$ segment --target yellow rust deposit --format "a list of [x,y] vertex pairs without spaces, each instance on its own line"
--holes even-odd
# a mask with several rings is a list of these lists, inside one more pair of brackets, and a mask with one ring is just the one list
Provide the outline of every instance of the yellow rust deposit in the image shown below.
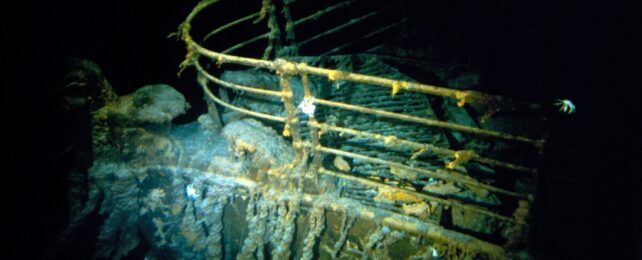
[[327,76],[330,81],[342,80],[346,78],[347,77],[349,73],[347,72],[336,70],[330,70],[332,71],[328,72]]
[[220,68],[225,62],[225,60],[223,56],[219,56],[216,60],[216,64],[218,68],[219,67]]
[[395,96],[398,92],[401,89],[405,89],[407,88],[409,83],[404,81],[394,81],[392,84],[392,89],[391,96]]
[[455,160],[451,161],[446,164],[446,168],[451,170],[456,168],[457,166],[470,160],[471,159],[476,157],[477,155],[474,151],[468,150],[462,150],[460,151],[456,151],[454,154]]
[[394,145],[396,143],[397,137],[395,136],[385,136],[384,139],[384,145],[387,146]]
[[390,202],[411,203],[418,203],[424,201],[420,198],[402,190],[393,189],[389,188],[385,188],[381,187],[383,188],[379,188],[379,191],[377,195],[374,199],[375,201],[386,202]]
[[298,68],[299,66],[295,63],[282,59],[278,59],[274,61],[274,68],[276,72],[277,75],[285,76],[286,75],[293,75],[298,74]]
[[416,152],[414,152],[410,158],[411,160],[415,160],[418,156],[422,155],[427,149],[427,148],[425,145],[423,146]]
[[267,170],[267,174],[271,176],[276,177],[282,176],[285,172],[285,171],[284,167],[277,167],[275,168],[271,168]]
[[234,148],[234,151],[237,156],[240,155],[246,154],[246,152],[249,153],[254,153],[256,150],[255,146],[252,145],[241,140],[236,140]]
[[282,134],[285,137],[289,137],[291,134],[289,124],[285,124]]
[[264,20],[270,7],[270,0],[262,0],[262,8],[261,6],[259,17],[253,21],[254,24],[258,23]]
[[455,97],[457,100],[457,106],[459,107],[463,107],[468,101],[469,96],[470,92],[464,91],[458,91],[457,93],[456,91]]

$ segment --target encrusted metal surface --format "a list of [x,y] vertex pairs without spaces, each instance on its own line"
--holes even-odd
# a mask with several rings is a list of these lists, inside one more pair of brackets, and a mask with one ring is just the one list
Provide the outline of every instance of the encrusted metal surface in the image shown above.
[[[533,200],[534,175],[538,172],[533,161],[517,159],[508,155],[519,152],[519,158],[538,156],[547,135],[511,131],[493,126],[496,115],[518,111],[538,112],[539,105],[471,90],[453,89],[419,83],[384,63],[374,55],[355,55],[312,57],[297,57],[299,47],[329,36],[395,9],[401,4],[392,1],[388,6],[373,5],[371,10],[364,10],[361,16],[305,39],[295,37],[302,23],[321,22],[324,15],[342,10],[361,1],[345,1],[295,21],[295,7],[300,1],[262,1],[260,11],[223,25],[205,36],[208,41],[216,39],[216,35],[254,19],[256,25],[267,24],[268,32],[219,52],[204,48],[206,42],[195,41],[191,33],[192,23],[203,10],[220,1],[206,0],[198,4],[179,28],[178,36],[186,43],[188,54],[180,69],[193,66],[199,75],[199,82],[208,100],[230,110],[218,111],[214,106],[209,113],[220,115],[224,124],[232,124],[246,115],[277,122],[273,127],[289,141],[295,155],[288,163],[253,165],[251,174],[246,177],[255,181],[248,204],[246,217],[250,230],[238,258],[261,258],[267,246],[275,258],[289,258],[293,252],[307,259],[317,255],[362,257],[388,255],[479,256],[489,258],[504,258],[508,253],[502,246],[512,246],[523,239],[530,204]],[[265,38],[268,44],[259,59],[230,54],[245,48]],[[295,224],[308,210],[304,243],[295,243],[295,248],[289,248]],[[351,232],[350,228],[355,218],[373,223],[368,229]],[[239,153],[254,154],[256,147],[246,143],[235,143]],[[398,248],[408,252],[391,252],[387,245],[400,243],[413,246]],[[418,236],[428,239],[430,246],[416,249]],[[330,215],[338,211],[345,215],[339,226]],[[217,76],[223,72],[249,75],[245,78]],[[370,36],[391,28],[387,26],[374,29]],[[334,224],[339,232],[332,237],[329,231]],[[276,15],[284,14],[284,24],[279,24]],[[354,44],[349,39],[336,50]],[[517,124],[526,122],[519,118],[508,118]],[[239,72],[237,65],[253,68]],[[267,228],[277,234],[265,233]],[[321,252],[310,252],[317,247]],[[212,91],[215,84],[221,88]]]

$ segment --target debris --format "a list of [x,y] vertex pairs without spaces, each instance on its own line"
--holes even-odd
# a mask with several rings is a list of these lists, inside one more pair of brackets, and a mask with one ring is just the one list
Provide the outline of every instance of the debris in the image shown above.
[[333,165],[338,169],[344,172],[349,172],[351,168],[349,163],[341,156],[335,156],[335,158],[333,161]]

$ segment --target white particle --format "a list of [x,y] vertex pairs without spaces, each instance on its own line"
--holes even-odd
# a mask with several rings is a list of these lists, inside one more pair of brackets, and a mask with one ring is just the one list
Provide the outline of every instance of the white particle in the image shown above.
[[314,117],[314,114],[316,107],[314,104],[314,100],[311,98],[304,98],[300,104],[298,106],[299,110],[300,108],[302,112],[310,117]]

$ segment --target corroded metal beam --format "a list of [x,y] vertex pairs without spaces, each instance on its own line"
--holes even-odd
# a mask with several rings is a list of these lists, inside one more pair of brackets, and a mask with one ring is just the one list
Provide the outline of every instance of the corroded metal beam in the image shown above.
[[271,34],[272,33],[268,32],[263,34],[262,34],[230,47],[222,51],[221,53],[227,54],[244,47],[248,45],[256,42],[263,39],[268,39]]
[[404,164],[389,161],[377,158],[362,155],[355,153],[345,151],[327,147],[320,146],[315,148],[314,150],[323,152],[365,161],[378,164],[383,164],[405,170],[419,173],[429,177],[461,183],[469,186],[478,188],[519,198],[527,198],[528,195],[518,193],[478,182],[473,178],[450,171],[446,171],[440,172],[408,166]]
[[464,234],[444,228],[438,225],[422,221],[412,217],[368,206],[347,198],[320,198],[323,196],[317,196],[309,194],[303,194],[302,203],[309,205],[318,205],[336,211],[352,211],[357,212],[359,219],[374,221],[393,228],[414,234],[421,235],[431,240],[445,243],[469,249],[476,253],[487,254],[490,259],[506,259],[505,250],[499,246],[468,235]]
[[410,19],[401,19],[401,20],[376,30],[365,35],[359,37],[359,36],[355,37],[356,39],[346,43],[334,48],[331,50],[324,53],[318,56],[324,56],[336,53],[349,46],[356,44],[356,43],[367,39],[383,32],[392,28],[400,25],[407,22]]
[[[316,175],[323,161],[324,155],[325,154],[318,152],[313,153],[313,158],[310,169],[311,172]],[[313,100],[314,97],[312,96],[309,81],[308,75],[302,72],[301,76],[301,80],[303,87],[304,95],[304,99]],[[319,136],[318,129],[314,127],[309,127],[310,136],[310,140],[312,144],[312,147],[316,147],[320,146],[320,140]],[[317,123],[313,112],[310,116],[307,122],[310,123]]]
[[[418,151],[433,152],[437,154],[444,155],[454,156],[457,151],[428,144],[406,140],[393,136],[389,136],[362,131],[349,128],[339,127],[323,123],[309,121],[308,125],[313,128],[318,128],[324,130],[329,130],[341,133],[364,137],[377,140],[384,141],[385,145],[394,145],[402,147],[407,147]],[[480,162],[495,166],[498,166],[518,171],[535,173],[537,170],[518,165],[476,155],[471,159]]]
[[[477,254],[485,254],[492,259],[506,259],[505,250],[499,246],[479,239],[475,237],[444,228],[438,225],[420,220],[416,218],[385,210],[365,205],[352,199],[335,197],[331,195],[316,195],[304,193],[301,197],[302,204],[308,207],[313,205],[337,212],[356,212],[359,219],[376,222],[386,225],[392,228],[414,234],[423,236],[431,240],[468,249]],[[242,177],[232,177],[195,168],[182,167],[158,165],[152,165],[144,167],[138,167],[135,171],[145,171],[149,169],[161,170],[166,169],[173,172],[188,171],[204,176],[211,180],[218,185],[234,188],[244,188],[236,191],[241,193],[252,190],[262,184],[250,179]],[[283,191],[280,196],[285,199],[295,197],[291,192]]]
[[258,17],[260,14],[260,12],[255,12],[257,13],[254,13],[224,25],[216,29],[204,36],[203,41],[206,41],[211,37],[234,26],[235,26],[244,22],[247,22]]
[[281,97],[288,95],[288,94],[281,91],[268,90],[255,87],[246,86],[230,83],[213,76],[206,71],[202,67],[198,61],[193,64],[197,70],[199,74],[203,75],[205,78],[215,83],[225,87],[241,91],[244,91],[252,93],[272,96]]
[[290,75],[281,75],[280,79],[280,83],[284,96],[282,97],[282,101],[284,105],[287,116],[286,121],[286,129],[289,129],[289,133],[285,135],[285,130],[283,135],[292,137],[293,145],[298,155],[300,152],[300,148],[298,144],[302,143],[301,142],[301,138],[299,125],[299,121],[293,99],[293,95],[290,83]]
[[328,13],[333,12],[337,10],[349,7],[352,4],[358,0],[348,0],[326,8],[322,10],[320,10],[313,14],[295,21],[294,22],[294,26],[297,26],[312,20],[316,20],[318,19],[322,16]]
[[[318,19],[320,17],[330,12],[347,7],[357,0],[352,0],[350,1],[342,2],[338,4],[319,11],[313,14],[293,22],[292,26],[295,27],[309,21]],[[222,51],[221,53],[227,54],[263,39],[266,39],[270,36],[271,32],[267,32],[244,41],[234,45]],[[260,15],[260,12],[258,12],[242,18],[231,23],[225,25],[213,31],[204,37],[206,41],[209,37],[240,23],[248,21]]]
[[316,34],[316,35],[310,38],[300,42],[298,44],[299,47],[310,43],[321,38],[338,32],[346,28],[361,22],[376,15],[384,12],[395,6],[394,5],[390,5],[375,11],[366,14],[362,16],[348,21],[342,24],[324,32]]
[[516,220],[516,219],[491,212],[480,207],[461,203],[452,199],[444,199],[419,192],[401,189],[397,187],[350,175],[329,170],[324,168],[320,168],[319,173],[330,176],[351,181],[360,183],[368,186],[380,188],[397,190],[422,199],[426,201],[433,201],[450,207],[459,208],[464,210],[478,213],[501,220],[521,224],[526,224],[525,222]]
[[[487,100],[482,93],[476,92],[455,90],[427,85],[403,81],[397,81],[385,78],[378,77],[346,72],[312,67],[302,63],[292,63],[279,59],[273,62],[272,61],[253,59],[218,53],[206,49],[191,41],[191,46],[199,53],[215,60],[219,63],[232,63],[274,70],[289,74],[295,74],[308,73],[322,76],[326,76],[331,80],[347,80],[361,83],[388,86],[394,89],[404,88],[410,91],[414,91],[445,96],[456,96],[460,102],[464,100]],[[320,99],[316,99],[315,102],[323,105],[330,106],[402,120],[424,124],[469,133],[507,140],[528,143],[532,144],[538,148],[542,147],[544,140],[538,140],[485,129],[483,129],[436,120],[380,110]]]
[[497,138],[512,141],[516,141],[538,145],[540,141],[520,136],[513,135],[495,131],[446,122],[433,119],[407,115],[378,109],[374,109],[365,107],[327,100],[321,99],[316,99],[315,102],[323,105],[345,109],[384,117],[396,119],[418,123],[462,132]]
[[206,96],[218,104],[229,109],[246,114],[256,117],[273,121],[283,122],[284,123],[286,122],[286,118],[253,111],[249,110],[236,106],[230,104],[219,99],[210,91],[205,82],[200,82],[199,80],[199,84],[202,88]]

